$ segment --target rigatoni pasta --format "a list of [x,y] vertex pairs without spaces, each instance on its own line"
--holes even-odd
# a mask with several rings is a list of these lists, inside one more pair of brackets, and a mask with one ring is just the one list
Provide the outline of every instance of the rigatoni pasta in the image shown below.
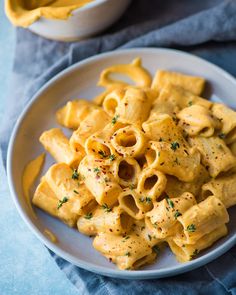
[[[199,253],[227,234],[227,224],[229,220],[227,209],[236,204],[235,192],[236,188],[236,112],[221,104],[214,103],[201,97],[205,83],[204,78],[163,70],[158,70],[153,80],[148,72],[141,64],[141,59],[137,58],[132,63],[128,64],[110,66],[101,73],[98,85],[104,87],[104,91],[91,102],[84,100],[72,100],[56,112],[56,119],[59,124],[72,130],[72,135],[68,139],[58,127],[41,133],[40,141],[46,150],[58,161],[50,167],[39,183],[32,200],[33,204],[72,227],[77,228],[83,235],[94,236],[93,247],[123,270],[133,270],[155,261],[164,249],[164,245],[168,245],[178,260],[184,262],[196,258]],[[127,82],[111,77],[111,74],[121,74],[132,79],[135,85],[131,85]]]

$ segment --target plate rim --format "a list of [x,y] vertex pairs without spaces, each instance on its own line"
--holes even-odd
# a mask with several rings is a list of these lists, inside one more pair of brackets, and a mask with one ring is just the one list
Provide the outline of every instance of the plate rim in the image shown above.
[[14,144],[17,134],[25,117],[40,95],[59,79],[73,71],[77,68],[83,67],[87,64],[92,63],[107,57],[128,53],[143,52],[154,53],[166,53],[188,57],[205,63],[215,71],[222,75],[236,86],[236,79],[230,74],[218,66],[204,59],[189,53],[180,50],[165,48],[158,48],[152,47],[148,48],[136,47],[138,48],[123,49],[112,51],[110,51],[92,56],[76,63],[58,73],[43,85],[39,89],[32,97],[26,105],[17,119],[14,127],[12,131],[7,151],[7,177],[11,196],[18,212],[32,233],[49,249],[72,264],[94,273],[116,278],[125,279],[148,279],[168,277],[187,272],[202,266],[214,260],[225,253],[236,244],[236,234],[231,237],[222,244],[208,253],[192,261],[163,269],[147,270],[137,270],[133,271],[114,269],[110,269],[104,266],[99,266],[83,260],[68,253],[49,240],[34,224],[21,206],[14,185],[13,178],[12,163]]

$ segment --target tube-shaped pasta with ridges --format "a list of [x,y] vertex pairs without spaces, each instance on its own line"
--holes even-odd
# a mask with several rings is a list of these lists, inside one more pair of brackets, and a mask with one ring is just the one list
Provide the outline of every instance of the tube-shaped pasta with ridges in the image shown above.
[[[156,235],[156,230],[146,226],[145,219],[141,219],[143,220],[133,220],[134,222],[131,230],[139,236],[145,239],[148,244],[152,247],[159,245],[161,246],[163,244],[163,240],[158,239]],[[158,250],[157,248],[156,250]]]
[[156,114],[152,116],[147,120],[147,121],[142,124],[142,127],[145,133],[145,135],[153,141],[164,141],[166,142],[177,141],[183,145],[187,145],[186,141],[184,140],[182,131],[180,127],[176,126],[176,125],[173,119],[170,115],[166,114]]
[[167,181],[166,177],[162,172],[157,170],[153,168],[149,168],[144,169],[141,174],[139,178],[139,180],[137,190],[139,194],[144,195],[150,197],[153,201],[157,200],[160,195],[162,194],[166,186]]
[[154,231],[157,238],[162,239],[166,238],[166,237],[175,235],[178,229],[181,228],[178,222],[177,218],[194,205],[196,204],[195,198],[191,193],[185,192],[180,197],[176,198],[169,198],[168,196],[160,202],[155,202],[154,207],[151,211],[146,214],[145,222],[147,227]]
[[112,117],[114,117],[116,113],[116,110],[118,106],[121,102],[123,98],[125,93],[125,89],[123,88],[119,88],[117,89],[116,89],[106,95],[104,100],[103,103],[103,107],[106,113]]
[[140,167],[138,163],[134,158],[130,157],[117,157],[112,163],[112,165],[111,170],[116,181],[122,186],[126,187],[130,186],[135,187],[137,186],[138,179],[141,171]]
[[92,110],[97,108],[98,107],[94,104],[88,101],[81,99],[79,100],[69,101],[65,106],[58,110],[56,114],[57,122],[61,125],[68,128],[77,129],[80,125],[80,124]]
[[43,132],[39,139],[42,144],[47,151],[54,157],[57,162],[63,162],[73,167],[77,167],[81,160],[85,154],[83,147],[81,147],[76,151],[72,150],[69,144],[69,140],[68,139],[59,128],[54,128],[47,131]]
[[[51,188],[45,179],[43,179],[38,186],[34,194],[32,201],[33,204],[39,208],[45,211],[51,215],[58,218],[71,227],[74,227],[78,218],[78,214],[72,211],[73,201],[73,200],[66,199],[61,199],[61,201]],[[60,202],[64,202],[62,201],[65,200],[65,202],[59,207]]]
[[44,177],[50,187],[60,200],[65,197],[73,202],[73,206],[72,211],[78,214],[80,214],[83,207],[87,205],[91,200],[95,200],[93,196],[83,183],[78,184],[79,180],[75,178],[75,173],[67,164],[63,163],[58,163],[51,166],[47,172]]
[[198,175],[200,170],[200,155],[198,151],[194,148],[188,150],[181,146],[177,141],[171,143],[150,141],[150,146],[147,150],[145,155],[148,163],[148,167],[156,169],[164,173],[172,175],[178,178],[179,180],[189,182],[193,181]]
[[236,203],[236,174],[231,174],[233,175],[218,177],[220,178],[213,179],[207,183],[205,183],[202,187],[202,199],[206,199],[208,196],[213,195],[221,200],[227,209],[228,208],[235,205]]
[[214,117],[210,111],[206,108],[200,105],[193,105],[188,107],[181,110],[177,115],[177,117],[180,121],[179,120],[179,125],[188,135],[192,136],[201,135],[199,136],[209,137],[213,135],[215,130],[216,129],[220,129],[221,125],[221,123],[218,119]]
[[168,243],[171,250],[175,255],[177,260],[180,262],[186,262],[191,260],[195,258],[199,253],[201,251],[209,247],[213,244],[218,240],[226,235],[228,231],[226,225],[222,225],[217,228],[211,232],[205,235],[198,240],[196,244],[185,244],[179,245],[175,243],[175,238],[172,239],[172,238],[168,240]]
[[222,138],[224,138],[227,144],[228,144],[232,143],[236,141],[236,112],[223,104],[215,103],[212,108],[212,112],[214,116],[218,118],[221,122],[222,124],[222,128],[219,134]]
[[119,103],[117,106],[116,110],[116,114],[121,122],[133,125],[139,126],[149,117],[152,102],[146,94],[144,90],[132,87],[128,87],[125,92],[123,99],[119,101]]
[[176,244],[180,245],[185,244],[194,244],[201,238],[205,235],[215,230],[219,227],[229,222],[229,216],[227,211],[222,201],[214,196],[209,196],[207,199],[193,206],[186,211],[182,216],[178,217],[178,220],[182,226],[182,231],[177,235],[175,240]]
[[73,132],[73,133],[69,141],[70,145],[72,149],[76,150],[82,146],[83,148],[88,137],[101,130],[111,121],[111,119],[107,114],[105,111],[100,108],[98,108],[89,113],[85,119],[81,122],[79,128]]
[[159,97],[157,99],[158,105],[167,103],[168,107],[172,106],[172,111],[178,111],[191,105],[201,105],[209,109],[212,105],[213,104],[212,102],[200,97],[195,95],[183,88],[172,84],[167,84],[161,89]]
[[[79,217],[77,223],[77,227],[80,232],[87,235],[95,235],[100,232],[113,233],[114,235],[118,235],[128,233],[131,227],[133,220],[124,210],[119,207],[109,208],[105,203],[102,207],[100,206],[95,209],[84,216]],[[88,216],[90,217],[88,220]]]
[[115,149],[111,143],[111,139],[114,132],[116,132],[119,128],[123,128],[125,125],[119,122],[115,122],[117,123],[113,125],[111,124],[107,124],[104,129],[100,131],[95,133],[88,138],[85,143],[85,150],[88,155],[92,155],[98,158],[104,159],[108,159],[114,160],[115,157],[116,159],[117,153]]
[[144,218],[146,212],[152,209],[153,205],[152,206],[152,201],[150,198],[141,196],[133,189],[124,189],[120,194],[118,198],[119,203],[121,208],[128,214],[135,219],[139,220]]
[[153,89],[157,89],[158,90],[164,87],[168,84],[170,83],[176,86],[179,86],[183,88],[196,95],[200,95],[201,94],[203,90],[205,85],[205,81],[202,77],[198,77],[189,75],[183,75],[185,74],[175,72],[162,70],[158,70],[155,75],[153,79],[152,86]]
[[110,207],[116,203],[118,199],[118,195],[120,194],[122,190],[120,186],[115,182],[112,174],[109,170],[109,166],[107,166],[104,160],[95,158],[87,155],[83,159],[80,164],[78,170],[84,178],[84,182],[86,186],[95,198],[98,204],[102,205],[106,204]]
[[201,155],[201,159],[202,163],[207,169],[211,177],[216,177],[222,172],[227,172],[236,165],[236,158],[231,152],[223,140],[216,136],[213,136],[208,138],[204,137],[189,137],[189,141],[192,146],[198,149]]
[[117,264],[118,268],[123,269],[135,269],[139,268],[145,264],[153,262],[157,255],[155,251],[153,251],[149,244],[148,244],[144,238],[139,237],[133,232],[129,234],[121,236],[122,235],[115,235],[111,233],[106,233],[100,232],[95,238],[93,242],[94,248],[99,251],[104,255],[112,262]]
[[116,131],[112,136],[111,139],[112,146],[115,148],[118,153],[123,155],[124,156],[138,157],[138,156],[142,155],[146,148],[146,139],[144,133],[138,128],[134,126],[129,125]]
[[210,176],[208,172],[205,167],[201,164],[199,173],[197,177],[193,182],[183,182],[177,179],[176,177],[168,175],[166,176],[167,180],[165,191],[166,194],[174,198],[175,197],[179,197],[182,193],[187,192],[189,192],[193,194],[196,198],[199,203],[200,199],[200,195],[203,184],[209,181],[210,180]]

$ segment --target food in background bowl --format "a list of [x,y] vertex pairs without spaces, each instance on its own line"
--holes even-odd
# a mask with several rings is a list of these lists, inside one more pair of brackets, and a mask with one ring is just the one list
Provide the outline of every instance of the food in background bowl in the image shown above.
[[90,36],[102,31],[116,21],[123,13],[131,1],[132,0],[68,0],[52,0],[54,1],[46,0],[36,1],[32,0],[28,1],[19,1],[7,0],[5,6],[6,14],[13,24],[19,26],[27,27],[32,31],[46,38],[64,41],[70,41]]

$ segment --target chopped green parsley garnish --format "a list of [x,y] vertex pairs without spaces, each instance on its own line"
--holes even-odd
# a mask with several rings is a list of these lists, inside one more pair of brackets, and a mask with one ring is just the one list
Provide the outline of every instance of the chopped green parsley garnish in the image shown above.
[[109,213],[107,212],[111,212],[112,209],[105,203],[102,205],[102,207],[105,211],[105,212]]
[[113,120],[111,121],[112,125],[115,125],[119,117],[119,115],[117,115],[111,119]]
[[170,208],[174,208],[174,204],[173,201],[168,197],[170,196],[166,196],[166,198],[165,198]]
[[116,157],[114,154],[111,154],[109,157],[110,161],[114,161]]
[[58,204],[57,209],[60,209],[64,203],[66,203],[69,199],[67,197],[63,197],[63,199],[61,200],[59,200]]
[[192,100],[191,102],[190,100],[188,103],[188,106],[192,106],[193,104]]
[[88,213],[83,217],[86,219],[91,219],[92,217],[92,213],[90,213],[92,212]]
[[160,253],[160,249],[159,246],[156,245],[152,248],[156,254],[159,254]]
[[219,138],[224,139],[226,137],[225,133],[219,133],[218,136]]
[[149,203],[153,200],[149,197],[145,197],[147,198],[143,197],[140,197],[139,200],[141,203],[145,202]]
[[95,167],[93,171],[96,173],[99,173],[100,171],[100,170],[97,166],[96,169]]
[[149,204],[152,200],[150,197],[146,197],[146,202]]
[[191,259],[194,259],[198,254],[199,253],[198,249],[195,249],[192,255],[191,254]]
[[132,190],[136,187],[134,186],[136,185],[132,184],[128,187]]
[[77,169],[74,169],[72,175],[72,179],[77,180],[79,179],[79,172],[78,174]]
[[129,236],[125,236],[122,241],[124,242],[130,238]]
[[174,218],[177,219],[177,217],[182,216],[182,214],[177,210],[174,215]]
[[150,241],[152,240],[152,236],[149,234],[148,233],[148,237]]
[[180,146],[178,142],[172,142],[171,145],[171,149],[175,151],[176,150],[178,150],[176,149],[180,147]]
[[196,230],[196,226],[193,224],[189,224],[191,225],[188,225],[186,230],[189,232],[195,232]]
[[73,190],[74,193],[79,194],[79,192],[77,190]]
[[130,252],[126,252],[125,255],[126,256],[130,257],[129,256],[131,255]]

